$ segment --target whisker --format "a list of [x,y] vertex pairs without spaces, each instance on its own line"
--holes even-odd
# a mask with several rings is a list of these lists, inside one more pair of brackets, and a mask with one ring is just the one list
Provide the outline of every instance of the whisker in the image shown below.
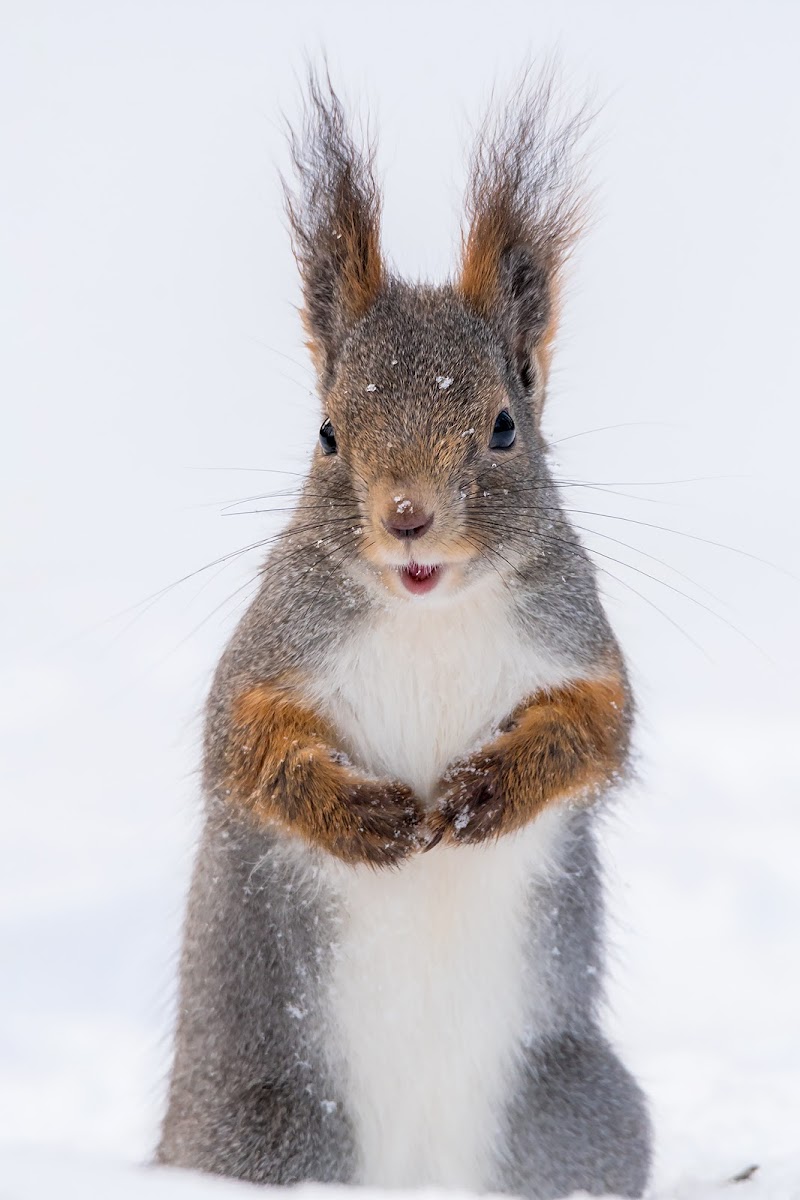
[[725,601],[715,593],[675,566],[638,547],[600,531],[595,530],[579,525],[573,525],[575,529],[593,536],[597,536],[626,548],[651,560],[684,579],[693,586],[719,603],[724,605]]
[[[647,595],[609,569],[598,564],[594,564],[596,570],[612,579],[630,591],[642,600],[668,622],[701,653],[706,660],[713,663],[713,658],[703,646],[678,622],[666,612]],[[574,554],[580,553],[577,547],[565,540],[556,538],[552,535],[544,535],[545,539],[560,544]],[[630,566],[630,564],[619,563],[621,565]],[[591,552],[584,547],[587,553]]]
[[276,489],[266,493],[253,494],[243,497],[221,501],[215,501],[205,507],[218,507],[223,511],[244,504],[275,500],[289,500],[302,497],[304,488],[292,488]]
[[611,486],[615,487],[644,486],[670,486],[712,482],[739,481],[752,479],[753,475],[743,474],[726,474],[706,477],[687,477],[667,480],[607,481],[593,481],[593,483],[579,486]]
[[250,335],[250,340],[255,344],[273,354],[283,358],[304,372],[312,381],[316,380],[315,374],[311,368],[307,364],[264,342],[259,338]]
[[[800,579],[787,569],[771,561],[738,547],[686,531],[618,514],[551,505],[535,504],[513,504],[513,496],[527,489],[508,489],[509,512],[537,512],[544,515],[554,514],[565,514],[584,515],[626,522],[691,540],[736,554],[756,562],[800,583]],[[497,495],[497,488],[490,490],[489,495]]]
[[657,612],[685,637],[703,656],[708,662],[713,663],[713,658],[708,652],[680,623],[675,620],[649,597],[627,581],[605,568],[597,566],[597,570],[607,575],[632,592]]
[[[573,522],[572,528],[579,531],[614,543],[630,550],[654,562],[687,582],[722,605],[726,603],[723,599],[683,571],[659,557],[632,544],[608,534]],[[511,508],[501,508],[499,512],[506,518],[510,515],[515,515],[515,510]]]
[[258,473],[266,473],[290,475],[300,477],[305,479],[307,475],[307,471],[296,471],[287,469],[277,468],[238,467],[220,466],[188,466],[183,469],[190,471],[223,472]]
[[745,632],[726,617],[699,599],[650,573],[598,550],[592,549],[590,553],[617,563],[639,573],[691,602],[710,614],[725,625],[750,645],[760,654],[774,665],[774,660]]
[[[682,597],[707,612],[738,635],[769,661],[773,661],[760,645],[753,640],[750,636],[726,617],[699,599],[648,571],[591,547],[583,546],[584,550],[593,557],[597,556],[633,571]],[[534,530],[533,537],[568,547],[576,553],[576,548],[566,539],[559,538],[550,532],[543,533]],[[595,532],[588,529],[589,534]]]
[[585,481],[563,477],[513,488],[513,494],[518,495],[547,491],[552,488],[568,490],[574,488],[597,491],[607,495],[613,495],[627,500],[664,506],[677,507],[675,502],[648,496],[634,495],[626,491],[616,490],[625,487],[650,487],[673,486],[698,482],[710,482],[748,478],[748,476],[731,476],[698,477],[670,480],[636,481]]
[[565,512],[623,521],[678,536],[733,553],[749,559],[769,568],[791,579],[796,583],[800,583],[800,579],[785,568],[750,552],[709,538],[638,519],[617,514],[599,513],[576,509],[564,509]]
[[228,596],[214,607],[208,614],[187,633],[166,653],[150,665],[150,669],[155,669],[171,658],[180,648],[194,637],[220,610],[224,608],[242,592],[253,587],[256,581],[251,576]]
[[179,586],[193,578],[221,564],[225,564],[268,543],[269,539],[261,539],[246,546],[222,555],[201,567],[190,572],[132,605],[110,616],[93,627],[96,630],[133,612],[137,613],[130,624],[123,629],[122,634],[150,608],[153,604]]
[[290,526],[275,533],[217,557],[210,562],[189,572],[133,604],[106,618],[92,627],[88,632],[94,632],[133,613],[132,619],[119,632],[118,637],[122,636],[161,599],[186,582],[218,566],[226,566],[241,556],[261,548],[272,545],[288,537],[317,530],[324,533],[325,526],[359,522],[358,514],[348,516],[326,517],[324,521],[316,521],[297,526]]
[[329,581],[337,566],[342,565],[335,561],[335,556],[340,553],[345,552],[345,557],[355,544],[359,535],[355,535],[348,540],[347,539],[332,551],[325,558],[333,558],[327,571],[309,606],[311,607]]
[[680,424],[673,422],[651,421],[633,421],[619,423],[590,429],[571,434],[549,442],[548,445],[552,447],[577,438],[619,429],[637,427],[661,427],[677,429],[682,428]]
[[[516,569],[510,561],[495,548],[490,545],[487,539],[480,539],[473,536],[469,540],[475,549],[489,554],[493,557],[498,557],[507,564],[512,572],[516,573]],[[510,591],[510,585],[500,569],[493,561],[491,565],[506,589]]]
[[328,501],[324,503],[291,505],[291,507],[271,507],[247,509],[236,511],[230,511],[236,505],[226,505],[220,512],[223,517],[242,515],[250,515],[276,513],[289,513],[305,511],[328,511],[332,508],[352,507],[347,501]]

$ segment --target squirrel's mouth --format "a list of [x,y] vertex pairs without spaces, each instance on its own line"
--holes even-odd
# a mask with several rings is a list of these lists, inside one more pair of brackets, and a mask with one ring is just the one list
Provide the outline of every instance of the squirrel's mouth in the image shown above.
[[423,595],[433,590],[437,585],[441,577],[442,569],[439,565],[422,565],[412,561],[403,567],[399,568],[399,574],[402,582],[407,591],[414,595]]

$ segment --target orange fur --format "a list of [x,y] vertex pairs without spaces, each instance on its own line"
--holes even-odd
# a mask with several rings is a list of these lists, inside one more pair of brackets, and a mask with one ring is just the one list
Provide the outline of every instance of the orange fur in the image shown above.
[[296,696],[296,684],[288,680],[259,685],[241,694],[235,702],[225,754],[226,766],[225,789],[231,802],[247,808],[258,820],[299,836],[347,862],[365,862],[375,865],[392,865],[414,850],[420,814],[412,793],[400,783],[368,779],[355,773],[335,748],[332,729]]
[[499,273],[502,255],[509,247],[509,231],[504,211],[496,212],[491,209],[477,212],[472,225],[463,241],[461,271],[457,285],[458,290],[470,306],[481,315],[489,319],[501,299]]
[[381,254],[379,228],[377,222],[353,206],[347,208],[343,202],[339,208],[341,216],[336,234],[340,242],[343,266],[340,281],[342,302],[350,318],[356,320],[363,316],[376,300],[384,284],[385,278],[384,266]]
[[588,796],[623,768],[628,745],[629,719],[627,689],[621,677],[616,674],[599,679],[579,681],[541,694],[519,708],[497,738],[468,759],[451,767],[442,781],[439,808],[429,819],[433,845],[443,839],[454,842],[473,842],[511,832],[531,822],[549,803]]
[[536,349],[540,367],[547,373],[559,309],[556,300],[561,273],[585,224],[586,214],[579,147],[589,119],[584,109],[568,119],[561,115],[556,76],[547,71],[533,88],[525,76],[502,110],[489,114],[478,136],[471,166],[460,276],[455,286],[470,307],[506,334],[511,352],[521,360]]

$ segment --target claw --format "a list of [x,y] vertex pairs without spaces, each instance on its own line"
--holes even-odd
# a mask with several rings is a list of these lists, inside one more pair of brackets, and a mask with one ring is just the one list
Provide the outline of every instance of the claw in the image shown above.
[[440,843],[444,835],[444,827],[440,828],[434,832],[427,844],[422,848],[422,852],[426,853]]

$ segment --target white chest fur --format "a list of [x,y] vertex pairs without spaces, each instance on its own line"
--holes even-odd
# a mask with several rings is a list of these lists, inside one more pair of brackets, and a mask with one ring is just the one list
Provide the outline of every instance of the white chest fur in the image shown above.
[[[536,934],[530,901],[532,882],[557,866],[562,814],[554,808],[520,834],[475,848],[439,847],[388,873],[330,863],[333,883],[341,899],[341,920],[331,992],[331,1052],[340,1070],[357,1133],[363,1184],[390,1187],[432,1185],[480,1190],[488,1185],[503,1101],[513,1083],[516,1053],[524,1042],[546,1030],[549,1016],[545,978],[530,960]],[[374,628],[340,654],[322,700],[357,763],[375,774],[402,779],[428,800],[448,763],[478,745],[524,696],[567,676],[554,662],[519,644],[503,606],[500,585],[489,585],[448,606],[408,604],[387,612]]]
[[523,642],[512,623],[506,590],[501,580],[492,577],[448,602],[433,604],[410,601],[385,610],[371,628],[355,637],[342,649],[322,685],[318,700],[332,718],[355,762],[376,775],[404,780],[423,799],[429,799],[442,772],[453,759],[478,745],[522,699],[543,687],[562,684],[570,673],[544,650]]

